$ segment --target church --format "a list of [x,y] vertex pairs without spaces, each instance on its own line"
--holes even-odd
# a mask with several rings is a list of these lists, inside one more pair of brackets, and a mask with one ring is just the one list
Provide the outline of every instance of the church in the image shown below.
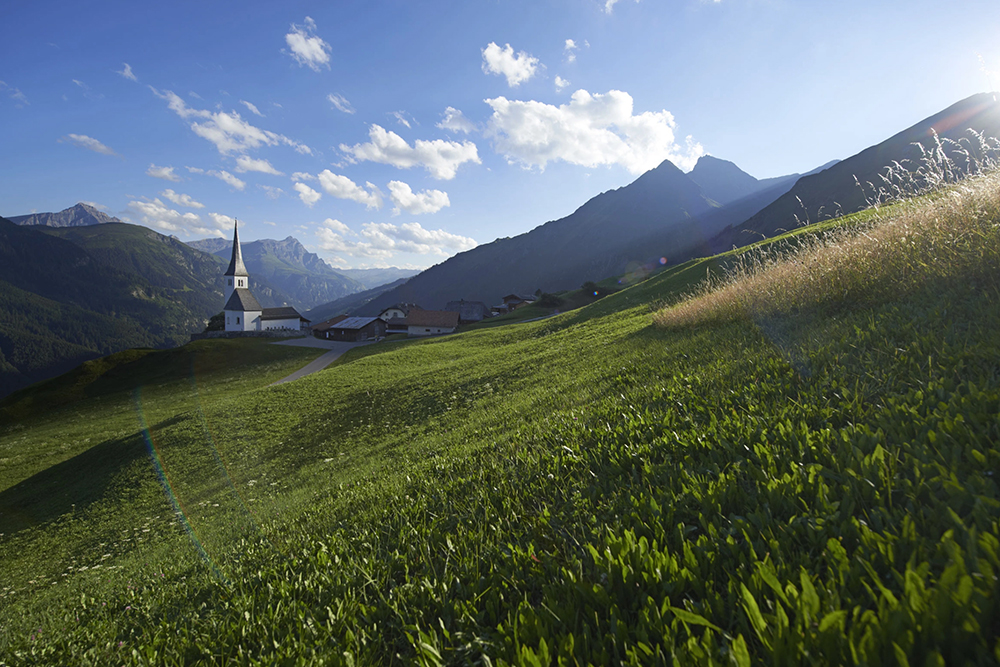
[[225,332],[255,332],[271,330],[300,331],[309,325],[309,321],[303,318],[294,307],[262,308],[249,289],[249,276],[244,263],[238,233],[238,226],[234,225],[234,234],[232,256],[229,266],[224,275],[225,282]]

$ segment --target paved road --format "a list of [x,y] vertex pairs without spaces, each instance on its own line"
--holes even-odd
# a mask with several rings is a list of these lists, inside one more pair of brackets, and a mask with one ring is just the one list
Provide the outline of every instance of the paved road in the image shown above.
[[327,349],[327,352],[292,374],[272,384],[272,386],[290,382],[323,369],[348,350],[360,346],[370,344],[369,342],[355,343],[323,340],[310,336],[282,341],[273,344],[301,347],[307,347]]

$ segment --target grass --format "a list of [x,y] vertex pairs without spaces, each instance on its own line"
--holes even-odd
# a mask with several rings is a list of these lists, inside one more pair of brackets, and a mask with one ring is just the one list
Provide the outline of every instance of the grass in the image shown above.
[[[5,528],[0,539],[0,663],[11,664],[652,664],[988,664],[1000,659],[1000,494],[995,477],[1000,464],[1000,294],[955,273],[918,280],[905,289],[842,304],[831,317],[817,307],[775,311],[769,318],[719,317],[697,326],[653,326],[653,314],[738,259],[732,254],[677,266],[579,309],[548,319],[427,340],[359,348],[348,362],[285,385],[265,387],[292,359],[279,360],[252,383],[226,363],[256,364],[253,355],[212,340],[213,370],[190,372],[185,350],[141,356],[129,373],[93,368],[92,393],[49,411],[28,395],[4,405],[10,420],[0,438],[0,451],[21,457],[73,436],[83,419],[91,439],[68,458],[0,488]],[[46,512],[15,524],[7,514],[11,499]],[[131,427],[114,410],[131,405]],[[996,271],[969,262],[972,273]]]

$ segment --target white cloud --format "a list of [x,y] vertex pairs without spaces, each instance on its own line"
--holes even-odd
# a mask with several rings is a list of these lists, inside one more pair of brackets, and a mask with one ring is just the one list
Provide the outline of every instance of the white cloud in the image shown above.
[[481,163],[476,145],[470,141],[458,142],[439,140],[427,141],[417,140],[412,148],[400,136],[373,123],[369,132],[370,142],[351,146],[341,144],[340,149],[354,161],[371,161],[406,169],[416,166],[424,167],[435,179],[449,180],[455,177],[458,166],[466,162]]
[[181,97],[170,91],[161,92],[154,88],[150,87],[154,94],[168,102],[168,108],[185,120],[192,120],[190,127],[193,132],[214,144],[219,152],[225,155],[235,152],[241,153],[264,146],[272,146],[281,144],[290,146],[300,153],[312,155],[310,148],[283,135],[258,128],[243,120],[236,111],[229,113],[195,109],[188,106]]
[[437,124],[438,128],[454,132],[462,132],[467,134],[476,130],[476,125],[466,118],[461,111],[448,105],[443,115],[443,120]]
[[279,198],[284,192],[282,188],[271,186],[266,185],[258,184],[258,188],[262,189],[268,198],[274,200]]
[[25,95],[17,88],[10,86],[3,81],[0,81],[0,91],[6,91],[11,99],[15,100],[16,104],[16,108],[23,108],[23,105],[30,105]]
[[146,172],[147,175],[169,181],[174,182],[180,182],[182,179],[174,173],[174,167],[159,167],[152,163],[151,163]]
[[301,182],[299,182],[294,184],[294,189],[299,193],[299,197],[304,204],[311,208],[321,197],[320,193]]
[[208,225],[200,216],[194,213],[181,213],[166,206],[159,198],[150,201],[145,199],[132,201],[127,205],[128,209],[138,216],[143,225],[174,233],[190,236],[194,235],[203,236],[208,235],[220,237],[225,237],[221,230]]
[[502,48],[492,41],[482,52],[483,61],[482,68],[485,73],[505,76],[509,87],[515,87],[528,80],[535,74],[539,65],[539,60],[522,51],[515,56],[512,48],[508,43]]
[[235,218],[221,214],[215,213],[209,213],[208,215],[219,229],[224,230],[229,230],[233,228],[236,222]]
[[218,171],[214,170],[210,170],[205,173],[221,180],[229,185],[233,188],[240,191],[244,190],[246,183],[237,177],[225,170]]
[[344,113],[350,114],[354,114],[355,110],[348,100],[340,94],[334,94],[332,93],[327,96],[328,101],[338,110]]
[[244,173],[252,171],[274,175],[283,175],[283,173],[277,170],[265,159],[254,159],[244,155],[237,157],[235,170],[240,173]]
[[395,204],[394,214],[398,214],[403,210],[414,215],[439,212],[442,208],[451,206],[447,193],[439,190],[426,190],[415,194],[407,183],[393,180],[389,182],[388,187],[391,201]]
[[476,247],[476,241],[468,237],[452,234],[441,229],[435,230],[424,229],[419,223],[407,223],[398,226],[390,223],[368,223],[363,226],[360,235],[364,240],[354,241],[347,240],[344,236],[358,236],[338,220],[326,219],[315,233],[323,250],[340,253],[355,257],[366,257],[380,259],[386,259],[400,252],[428,255],[446,256]]
[[382,194],[374,184],[366,182],[367,191],[345,176],[332,173],[330,170],[325,170],[318,175],[319,183],[326,193],[337,198],[351,200],[363,204],[369,209],[379,210],[382,205]]
[[286,42],[291,51],[292,56],[300,66],[307,66],[315,71],[319,72],[323,66],[329,68],[331,45],[315,35],[316,25],[311,17],[306,17],[304,26],[291,25],[291,31],[285,35]]
[[[613,9],[614,5],[619,1],[617,0],[606,0],[604,8],[605,13],[612,14]],[[636,0],[637,4],[640,0]]]
[[409,121],[406,117],[405,112],[401,111],[396,111],[391,114],[397,121],[399,123],[409,129],[411,125]]
[[176,205],[199,209],[203,209],[205,205],[192,199],[189,195],[176,193],[172,189],[168,189],[161,192],[160,195],[166,198]]
[[557,75],[554,81],[557,92],[562,90],[571,84],[570,82],[564,79]]
[[544,168],[549,161],[562,160],[569,163],[589,167],[618,164],[635,174],[643,173],[668,159],[681,169],[690,169],[705,151],[688,137],[686,148],[677,144],[674,133],[675,121],[669,111],[649,112],[633,115],[633,98],[625,92],[613,90],[605,94],[591,94],[581,89],[572,94],[570,103],[558,107],[535,101],[514,101],[501,97],[485,100],[494,110],[486,132],[494,138],[496,149],[507,157],[508,161]]
[[566,63],[571,63],[576,60],[576,56],[575,51],[579,48],[573,39],[566,39],[564,46],[564,55]]
[[137,79],[128,63],[123,63],[123,70],[116,72],[125,78],[132,81],[137,81]]
[[291,180],[297,181],[316,180],[316,176],[305,172],[294,172],[291,176]]
[[69,134],[59,139],[59,143],[69,143],[104,155],[119,156],[114,150],[94,138],[85,135],[73,134]]
[[249,110],[254,114],[260,117],[264,117],[264,114],[260,112],[258,108],[253,104],[249,102],[244,100],[238,101],[245,106]]

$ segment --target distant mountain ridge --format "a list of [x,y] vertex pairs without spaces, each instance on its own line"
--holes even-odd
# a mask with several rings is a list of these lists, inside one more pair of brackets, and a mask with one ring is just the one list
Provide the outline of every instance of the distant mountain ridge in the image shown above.
[[42,226],[59,228],[66,227],[77,227],[113,223],[122,223],[120,219],[106,214],[92,206],[82,202],[56,213],[37,213],[6,218],[15,224],[25,226]]

